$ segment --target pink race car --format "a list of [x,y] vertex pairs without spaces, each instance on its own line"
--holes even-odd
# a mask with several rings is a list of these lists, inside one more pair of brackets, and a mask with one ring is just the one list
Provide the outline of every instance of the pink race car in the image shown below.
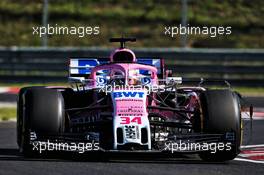
[[203,160],[216,161],[224,161],[234,159],[239,152],[241,140],[241,108],[239,96],[229,88],[215,89],[209,89],[202,86],[207,80],[199,79],[197,86],[183,86],[191,82],[181,77],[172,77],[170,71],[165,69],[163,59],[148,57],[137,57],[132,50],[125,48],[125,43],[136,41],[132,38],[112,38],[110,42],[120,42],[122,46],[112,52],[109,58],[71,58],[69,68],[69,80],[72,87],[25,87],[20,90],[18,102],[17,129],[17,142],[22,153],[26,156],[52,151],[70,151],[82,153],[86,152],[88,156],[95,152],[143,152],[163,153],[167,155],[177,153],[198,153]]

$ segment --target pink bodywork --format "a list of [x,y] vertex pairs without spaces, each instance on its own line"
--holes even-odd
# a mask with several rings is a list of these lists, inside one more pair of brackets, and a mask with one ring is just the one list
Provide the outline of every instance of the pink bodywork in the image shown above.
[[96,72],[100,71],[101,70],[105,70],[118,69],[124,72],[125,72],[126,81],[128,79],[129,71],[129,70],[140,69],[147,70],[151,71],[151,78],[155,84],[156,85],[158,81],[157,74],[157,68],[153,66],[147,65],[137,64],[136,61],[136,57],[133,51],[129,49],[125,48],[120,48],[113,51],[110,56],[110,62],[113,63],[114,61],[113,59],[114,55],[120,52],[129,52],[133,57],[133,59],[131,63],[120,63],[105,65],[101,65],[97,66],[93,69],[91,73],[90,78],[94,80],[96,79]]
[[[101,70],[119,70],[125,73],[126,82],[128,82],[129,74],[129,70],[137,70],[135,69],[143,70],[147,70],[151,72],[152,85],[158,85],[158,83],[157,68],[153,66],[149,65],[145,65],[136,63],[136,56],[131,50],[123,48],[125,49],[118,49],[113,52],[110,56],[110,62],[114,62],[113,58],[114,54],[121,51],[125,51],[130,52],[133,56],[133,62],[129,63],[119,63],[102,65],[96,66],[96,67],[92,69],[92,71],[90,75],[90,79],[94,80],[95,83],[96,81],[96,73]],[[137,116],[145,116],[149,113],[148,112],[146,107],[149,105],[154,106],[156,106],[156,104],[153,100],[150,105],[149,103],[148,105],[148,100],[144,100],[139,98],[136,98],[132,97],[134,98],[122,99],[117,99],[116,102],[115,106],[116,110],[116,115],[119,116],[127,115],[130,116],[132,115]],[[184,104],[186,110],[194,110],[197,106],[198,97],[197,97],[196,93],[192,92],[190,92],[190,100],[186,103],[188,104]],[[171,118],[175,117],[175,113],[172,111],[165,111],[156,109],[152,109],[152,112],[155,112],[167,118]],[[129,92],[127,88],[122,90]],[[192,90],[192,88],[187,88],[186,90]],[[134,92],[132,91],[130,90],[130,92]],[[190,117],[192,116],[187,116]]]
[[115,104],[116,102],[116,115],[119,116],[140,116],[138,117],[146,116],[147,114],[146,107],[146,103],[144,99],[135,98],[132,98],[128,99],[116,99]]
[[157,70],[157,68],[149,65],[145,65],[134,63],[115,63],[117,64],[101,65],[97,66],[94,68],[93,69],[90,76],[91,79],[96,80],[96,72],[100,71],[101,70],[106,70],[117,69],[122,71],[125,72],[125,76],[126,80],[128,79],[129,71],[129,70],[133,70],[138,69],[147,70],[151,71],[151,77],[154,86],[155,85],[158,83]]

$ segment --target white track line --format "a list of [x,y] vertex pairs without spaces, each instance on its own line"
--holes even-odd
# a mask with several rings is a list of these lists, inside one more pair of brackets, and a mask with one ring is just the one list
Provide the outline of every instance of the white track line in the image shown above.
[[18,105],[17,104],[16,102],[0,102],[0,108],[14,108]]
[[9,88],[7,87],[0,87],[0,93],[5,93],[9,91]]
[[259,144],[257,145],[243,145],[239,147],[241,148],[255,148],[264,147],[264,144]]
[[[262,116],[261,114],[260,116],[255,113],[253,113],[253,115],[252,119],[255,120],[264,120],[264,111]],[[242,119],[245,120],[250,120],[249,114],[245,112],[242,112]],[[263,112],[259,112],[257,113],[261,113]]]
[[[264,160],[253,160],[246,158],[236,158],[233,160],[240,161],[249,162],[253,163],[264,164]],[[256,145],[243,145],[239,148],[262,148],[264,147],[264,144],[260,144]],[[246,154],[245,154],[242,153],[238,155],[242,157],[257,156],[261,156],[264,154],[260,153]]]
[[239,154],[239,156],[244,157],[249,157],[249,158],[253,156],[264,156],[264,153],[262,152],[255,152],[253,153],[245,153]]
[[233,160],[240,161],[250,162],[253,163],[264,164],[264,161],[260,161],[247,159],[241,158],[236,158]]

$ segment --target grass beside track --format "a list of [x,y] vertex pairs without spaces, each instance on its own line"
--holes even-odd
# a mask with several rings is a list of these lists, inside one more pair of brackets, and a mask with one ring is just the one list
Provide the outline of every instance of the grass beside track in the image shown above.
[[0,106],[0,121],[4,121],[16,118],[16,108],[14,107],[7,107],[1,108]]
[[[131,46],[137,47],[180,47],[180,36],[172,38],[164,34],[164,26],[178,26],[181,21],[181,0],[168,0],[164,1],[150,0],[137,0],[133,1],[111,0],[99,0],[95,1],[87,0],[55,0],[49,2],[49,24],[53,26],[57,25],[62,27],[67,26],[100,26],[100,36],[90,35],[82,37],[67,35],[54,35],[50,36],[48,42],[49,46],[105,46],[112,47],[112,44],[107,42],[108,38],[121,36],[123,34],[126,36],[135,36],[139,40]],[[254,0],[254,2],[242,0],[222,1],[202,0],[204,1],[188,1],[188,22],[190,26],[232,26],[232,35],[219,35],[213,38],[206,35],[188,35],[188,46],[199,48],[203,47],[216,48],[263,48],[264,44],[263,39],[263,10],[264,0]],[[33,35],[32,27],[41,26],[43,4],[43,0],[0,0],[0,30],[1,36],[0,45],[5,46],[41,46],[42,38],[37,35]]]
[[264,97],[264,87],[258,87],[254,88],[250,87],[235,87],[234,90],[238,92],[244,96],[260,96]]
[[59,83],[60,82],[56,83],[0,83],[0,87],[18,87],[20,88],[30,86],[69,86],[69,84],[67,83],[61,83],[63,82]]

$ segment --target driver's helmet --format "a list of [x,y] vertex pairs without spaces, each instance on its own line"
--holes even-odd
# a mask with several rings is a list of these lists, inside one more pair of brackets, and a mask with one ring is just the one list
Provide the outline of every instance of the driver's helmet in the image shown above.
[[140,77],[139,70],[129,70],[128,85],[140,85],[141,83]]
[[123,72],[119,70],[115,70],[111,72],[111,79],[112,83],[115,83],[117,85],[124,85],[125,83],[125,76],[124,72]]

